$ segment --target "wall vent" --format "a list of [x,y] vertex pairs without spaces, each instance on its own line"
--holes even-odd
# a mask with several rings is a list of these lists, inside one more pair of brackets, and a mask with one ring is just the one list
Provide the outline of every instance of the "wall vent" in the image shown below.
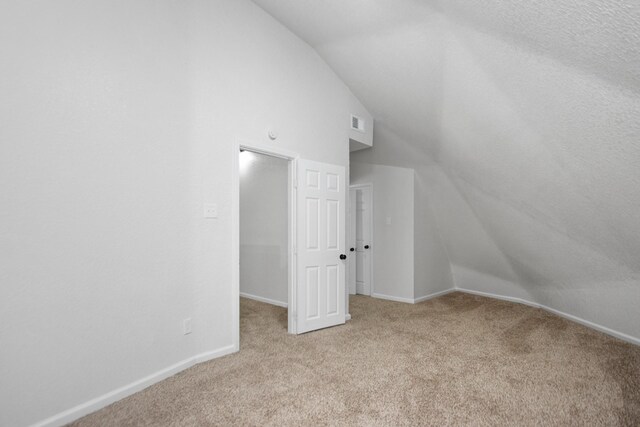
[[363,119],[354,115],[351,115],[351,129],[361,132],[365,132],[365,123]]

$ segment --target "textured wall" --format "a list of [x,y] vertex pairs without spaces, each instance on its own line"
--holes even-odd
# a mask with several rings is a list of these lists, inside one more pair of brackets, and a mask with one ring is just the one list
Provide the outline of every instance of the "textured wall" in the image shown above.
[[[453,21],[450,25],[444,73],[443,134],[439,161],[447,168],[456,187],[471,207],[482,225],[506,257],[521,286],[535,301],[640,338],[640,317],[637,306],[640,301],[640,219],[637,215],[640,205],[640,98],[628,80],[613,81],[597,77],[597,68],[586,70],[570,67],[567,63],[536,51],[524,49],[511,38],[500,38]],[[487,266],[483,272],[494,274]],[[461,257],[474,257],[465,253]]]
[[399,1],[368,4],[361,2],[254,0],[313,45],[378,119],[373,149],[355,154],[357,161],[414,168],[421,183],[416,185],[417,197],[426,200],[432,215],[422,214],[425,229],[435,224],[446,249],[457,286],[538,302],[640,339],[640,257],[640,122],[640,2],[585,1]]
[[441,0],[443,10],[447,16],[479,31],[493,35],[533,54],[547,56],[569,67],[595,75],[616,85],[640,89],[640,56],[638,52],[640,44],[640,3],[636,1],[581,0],[494,0],[490,1],[474,0]]

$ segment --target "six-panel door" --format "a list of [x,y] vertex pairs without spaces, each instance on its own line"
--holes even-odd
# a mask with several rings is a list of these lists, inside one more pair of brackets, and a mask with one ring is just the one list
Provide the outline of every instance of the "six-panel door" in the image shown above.
[[345,269],[346,261],[340,258],[340,254],[345,254],[345,221],[346,217],[345,206],[345,171],[344,167],[305,160],[298,160],[297,186],[297,284],[296,288],[297,334],[345,323]]

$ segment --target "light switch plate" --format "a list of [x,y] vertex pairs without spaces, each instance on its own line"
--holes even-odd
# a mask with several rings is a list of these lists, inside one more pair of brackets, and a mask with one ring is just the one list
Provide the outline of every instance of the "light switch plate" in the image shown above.
[[204,218],[213,219],[214,219],[218,218],[218,214],[217,205],[215,204],[205,204],[204,207]]

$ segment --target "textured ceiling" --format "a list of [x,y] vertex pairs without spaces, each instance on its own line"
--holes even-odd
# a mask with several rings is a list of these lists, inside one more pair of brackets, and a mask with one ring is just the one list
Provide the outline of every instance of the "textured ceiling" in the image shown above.
[[445,13],[449,16],[463,20],[472,25],[491,33],[509,37],[519,44],[562,61],[568,65],[577,67],[611,80],[617,84],[622,84],[640,91],[640,3],[636,0],[627,1],[613,0],[492,0],[488,1],[468,0],[448,0],[443,3]]
[[485,0],[481,1],[459,0],[384,0],[373,2],[362,0],[253,0],[261,7],[313,47],[347,84],[374,116],[378,124],[386,127],[404,139],[419,144],[433,155],[438,151],[442,86],[443,58],[446,48],[446,22],[456,23],[507,41],[526,51],[531,51],[631,91],[640,92],[640,1],[566,0]]
[[[640,90],[640,1],[584,0],[457,0],[438,1],[416,0],[386,0],[374,2],[359,0],[344,1],[338,0],[253,0],[257,4],[314,47],[318,48],[325,44],[342,43],[351,38],[375,35],[382,35],[400,27],[409,27],[415,24],[428,24],[437,10],[451,19],[459,20],[488,32],[510,38],[526,47],[561,60],[570,65],[583,68],[604,78]],[[403,51],[406,47],[399,43],[396,48]]]
[[327,1],[307,0],[254,0],[257,4],[314,47],[327,43],[344,41],[346,39],[368,34],[383,33],[390,28],[420,23],[429,18],[433,12],[429,2],[410,0],[382,0],[374,2],[367,0],[353,0],[349,1],[331,0]]
[[[357,161],[413,167],[427,191],[416,196],[430,199],[452,265],[465,267],[455,280],[478,274],[463,287],[485,282],[485,289],[539,302],[640,338],[640,215],[640,1],[588,0],[458,0],[436,1],[253,0],[318,51],[377,120],[373,148],[353,154]],[[502,283],[503,289],[490,289],[493,283]]]

